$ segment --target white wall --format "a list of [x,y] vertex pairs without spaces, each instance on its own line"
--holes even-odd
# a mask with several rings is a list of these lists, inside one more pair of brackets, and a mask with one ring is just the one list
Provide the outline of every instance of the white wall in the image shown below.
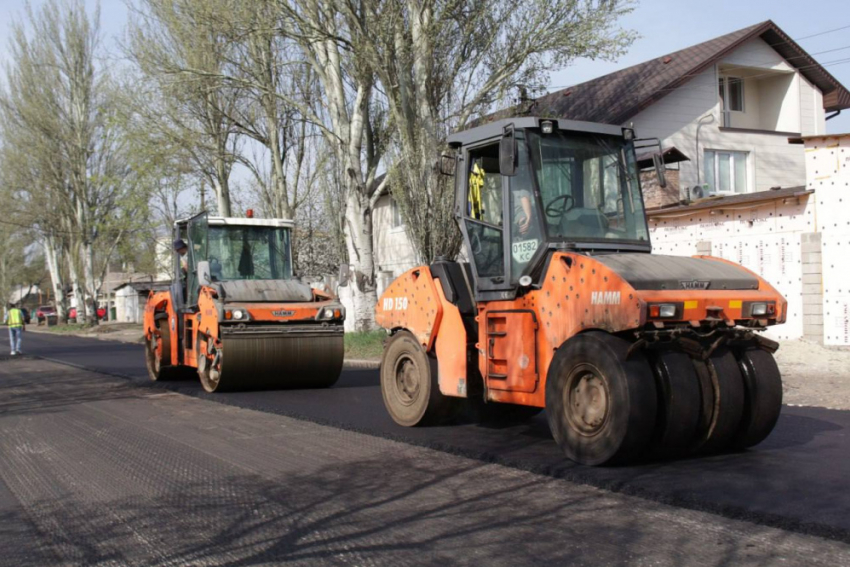
[[405,227],[392,227],[392,204],[390,195],[384,195],[378,201],[373,211],[374,247],[376,267],[376,271],[391,273],[393,278],[418,265],[415,251],[410,241]]
[[128,285],[116,291],[114,303],[116,311],[116,322],[137,323],[143,322],[143,314],[144,302],[140,300],[138,292]]
[[759,121],[761,129],[770,129],[783,132],[801,133],[800,91],[797,74],[787,73],[758,79],[760,95]]
[[786,324],[770,328],[765,335],[775,339],[797,339],[803,336],[802,270],[801,259],[801,234],[815,231],[815,196],[800,197],[800,203],[776,201],[746,205],[724,207],[719,203],[715,209],[665,214],[658,212],[649,218],[650,236],[654,253],[682,256],[696,255],[698,242],[710,242],[712,255],[733,261],[761,275],[788,300],[789,312]]
[[817,204],[817,229],[821,234],[823,281],[823,309],[824,345],[850,345],[850,133],[838,136],[825,136],[806,141],[807,188],[814,190]]
[[[680,181],[683,189],[704,181],[698,167],[702,169],[705,149],[715,149],[748,152],[749,190],[762,191],[778,186],[784,187],[801,186],[805,184],[804,152],[801,146],[788,144],[786,134],[721,131],[722,117],[718,93],[717,68],[713,67],[701,72],[684,85],[641,112],[631,120],[639,137],[659,137],[664,146],[675,146],[692,160],[680,164]],[[798,81],[800,96],[798,105],[782,102],[783,115],[777,123],[788,124],[798,120],[802,133],[825,130],[821,94],[802,78]],[[722,61],[722,65],[733,64],[779,70],[790,70],[790,66],[761,39],[754,39],[741,47]],[[704,124],[699,130],[699,150],[696,146],[699,121],[703,117]]]

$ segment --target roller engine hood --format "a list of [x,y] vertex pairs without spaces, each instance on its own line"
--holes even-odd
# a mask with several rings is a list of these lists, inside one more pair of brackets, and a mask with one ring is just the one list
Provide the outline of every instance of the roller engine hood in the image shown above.
[[630,254],[595,255],[594,259],[605,265],[622,277],[637,290],[747,290],[758,289],[759,283],[757,278],[742,268],[722,262],[698,258],[632,253]]
[[225,302],[268,302],[309,302],[313,300],[313,295],[311,287],[295,280],[235,280],[229,281],[217,282],[213,284],[219,288],[220,295]]

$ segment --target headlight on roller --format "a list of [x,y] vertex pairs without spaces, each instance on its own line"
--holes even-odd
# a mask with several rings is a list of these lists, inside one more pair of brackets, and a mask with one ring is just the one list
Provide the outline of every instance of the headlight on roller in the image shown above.
[[749,315],[752,317],[775,317],[775,302],[754,302],[749,304]]
[[247,310],[241,309],[234,309],[230,310],[225,310],[224,315],[225,320],[242,321],[250,320],[250,316]]
[[338,319],[344,319],[344,308],[340,306],[336,306],[334,307],[325,307],[318,310],[316,317],[317,320],[324,321],[328,321]]
[[678,310],[678,304],[672,303],[670,304],[651,304],[649,307],[649,318],[654,319],[672,318],[676,317]]

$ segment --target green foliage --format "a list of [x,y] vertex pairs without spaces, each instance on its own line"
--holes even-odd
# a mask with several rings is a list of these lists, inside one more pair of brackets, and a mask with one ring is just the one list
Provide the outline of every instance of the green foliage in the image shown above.
[[354,359],[377,360],[381,358],[383,351],[383,346],[387,336],[386,331],[359,332],[345,333],[345,359]]

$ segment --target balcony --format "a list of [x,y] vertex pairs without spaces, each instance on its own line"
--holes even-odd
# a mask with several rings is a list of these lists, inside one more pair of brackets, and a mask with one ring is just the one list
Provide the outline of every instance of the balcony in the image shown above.
[[800,103],[799,86],[794,71],[726,65],[719,65],[718,70],[718,90],[721,113],[721,130],[761,133],[774,133],[784,135],[799,133],[801,129],[800,120]]

